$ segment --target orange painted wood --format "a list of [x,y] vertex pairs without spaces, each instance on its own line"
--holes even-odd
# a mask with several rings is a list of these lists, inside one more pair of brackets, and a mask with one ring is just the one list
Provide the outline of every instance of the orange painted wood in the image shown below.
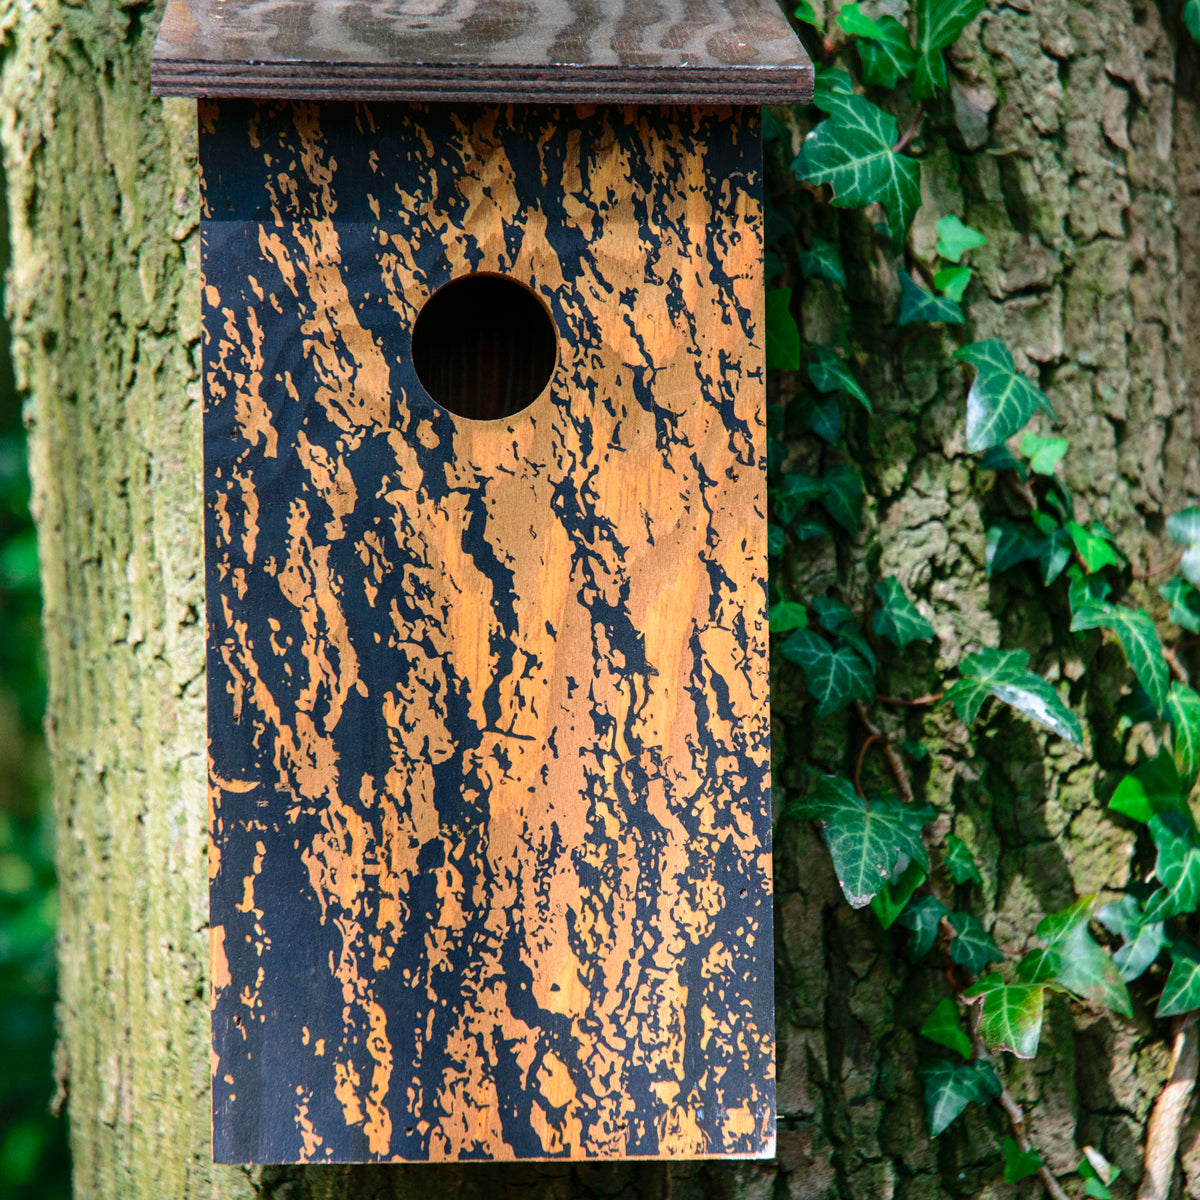
[[[285,1162],[770,1155],[775,1146],[760,150],[757,112],[731,110],[202,103],[205,436],[211,776],[214,1150],[218,1161]],[[450,279],[491,272],[531,289],[554,321],[558,359],[549,384],[527,409],[496,421],[451,415],[420,386],[409,348],[423,303]]]

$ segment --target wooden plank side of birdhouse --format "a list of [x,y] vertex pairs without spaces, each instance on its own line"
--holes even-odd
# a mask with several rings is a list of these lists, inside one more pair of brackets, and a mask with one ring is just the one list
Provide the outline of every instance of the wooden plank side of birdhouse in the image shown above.
[[364,0],[168,0],[150,68],[156,94],[384,100],[615,101],[709,103],[799,103],[812,99],[813,64],[775,0],[440,0],[392,0],[384,5]]
[[[201,103],[214,1145],[218,1162],[298,1162],[769,1155],[775,1145],[760,129],[756,111]],[[410,335],[421,304],[446,281],[475,271],[507,275],[541,296],[558,330],[558,363],[547,389],[522,413],[493,422],[456,418],[428,397],[413,372]]]

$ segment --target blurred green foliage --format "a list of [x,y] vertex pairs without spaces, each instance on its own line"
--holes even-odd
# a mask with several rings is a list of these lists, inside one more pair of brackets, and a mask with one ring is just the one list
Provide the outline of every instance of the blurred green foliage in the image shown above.
[[[20,405],[13,381],[7,327],[0,323],[0,1196],[7,1200],[66,1200],[70,1193],[66,1121],[50,1115],[54,1035],[56,895],[45,752],[41,727],[45,701],[45,674],[41,651],[39,578],[36,539],[29,511],[29,489]],[[6,213],[0,207],[0,269],[7,269],[8,246]]]

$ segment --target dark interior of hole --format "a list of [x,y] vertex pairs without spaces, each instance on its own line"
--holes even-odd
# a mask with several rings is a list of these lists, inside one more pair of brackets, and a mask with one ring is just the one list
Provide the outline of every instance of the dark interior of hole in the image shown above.
[[412,351],[414,366],[421,384],[433,399],[457,415],[479,420],[498,419],[515,413],[531,404],[547,385],[556,363],[556,338],[552,320],[544,307],[526,287],[501,277],[481,275],[457,279],[436,292],[423,306],[413,330]]

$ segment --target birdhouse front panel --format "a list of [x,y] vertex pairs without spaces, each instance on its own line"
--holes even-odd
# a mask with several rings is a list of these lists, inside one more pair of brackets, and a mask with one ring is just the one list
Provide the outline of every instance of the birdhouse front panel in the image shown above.
[[760,133],[757,111],[737,108],[200,102],[201,133],[213,1007],[214,1157],[227,1163],[769,1155],[775,1147]]

